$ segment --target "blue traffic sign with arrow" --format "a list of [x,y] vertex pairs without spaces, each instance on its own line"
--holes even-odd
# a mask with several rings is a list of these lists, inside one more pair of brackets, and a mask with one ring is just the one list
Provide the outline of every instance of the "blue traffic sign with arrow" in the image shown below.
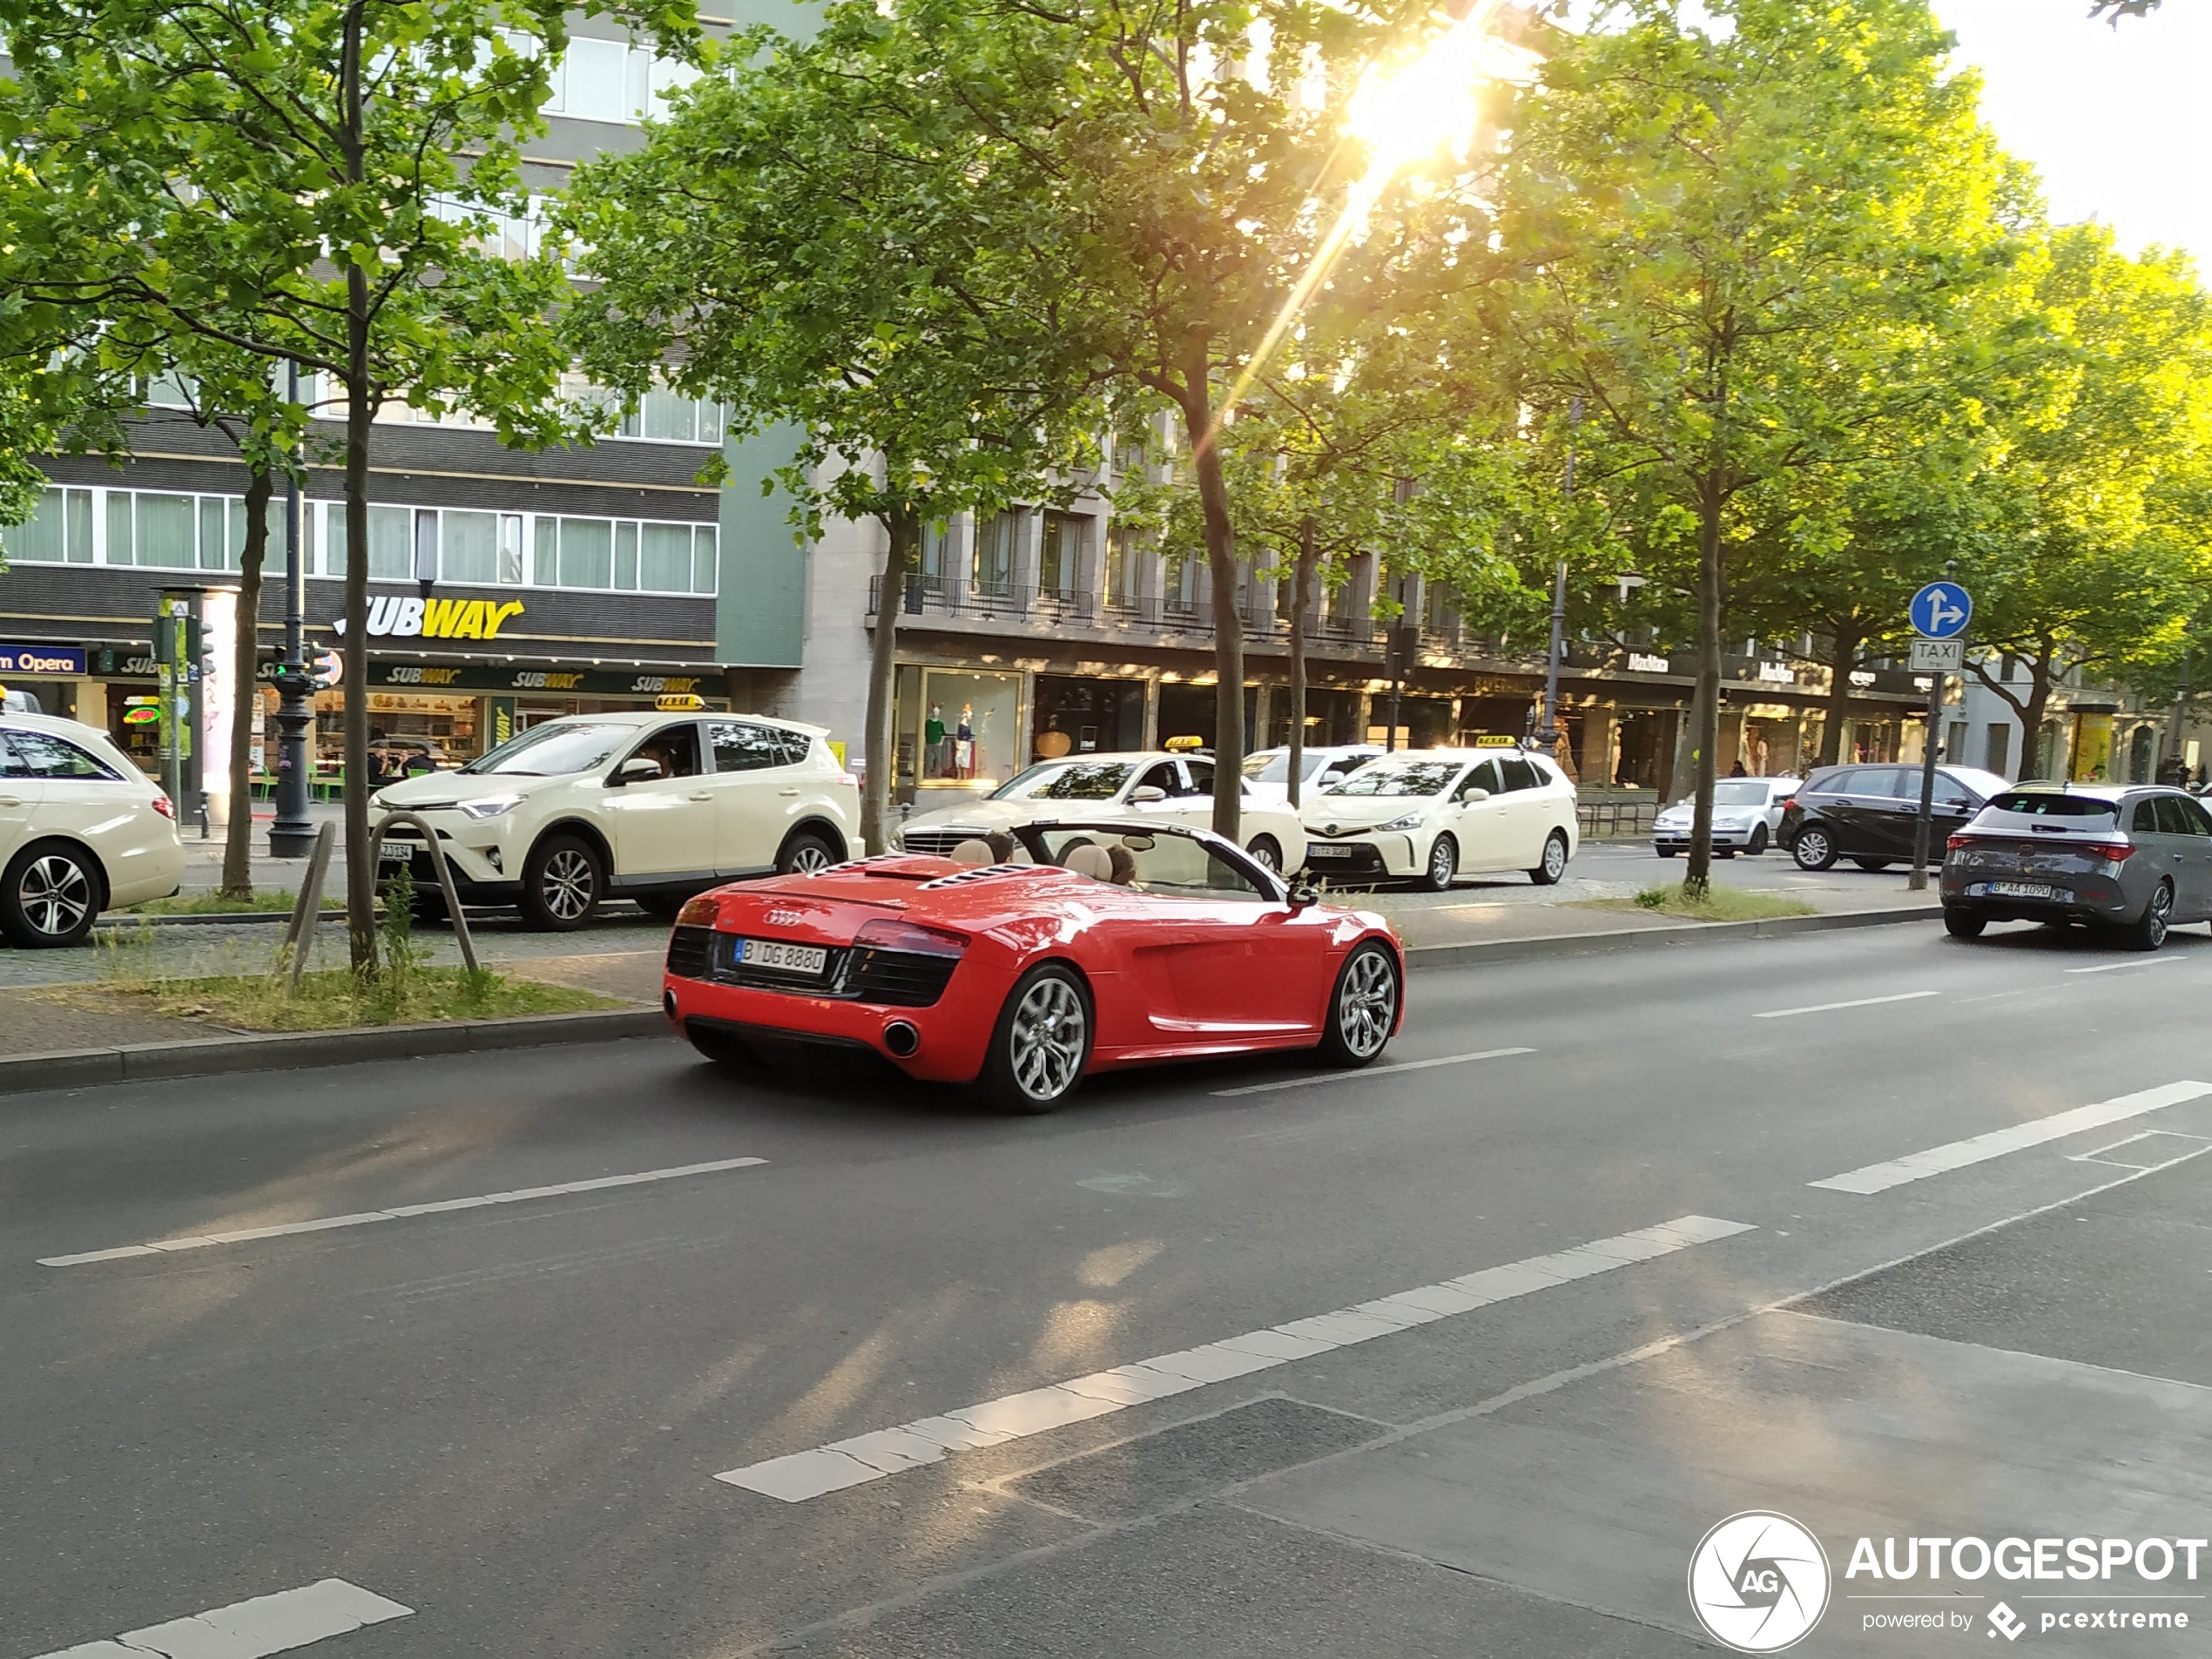
[[1972,614],[1972,600],[1964,587],[1948,580],[1929,583],[1914,596],[1910,607],[1910,618],[1916,632],[1925,638],[1948,639],[1963,635]]

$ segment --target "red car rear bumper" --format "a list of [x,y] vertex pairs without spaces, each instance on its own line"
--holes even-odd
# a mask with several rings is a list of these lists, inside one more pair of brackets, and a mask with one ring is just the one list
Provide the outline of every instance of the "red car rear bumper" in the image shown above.
[[[918,1080],[970,1082],[979,1075],[1005,987],[980,996],[960,984],[961,974],[936,1004],[922,1008],[903,1008],[697,980],[664,973],[663,1008],[679,1030],[696,1019],[708,1029],[761,1040],[864,1049],[878,1054]],[[894,1027],[910,1028],[916,1042],[908,1054],[900,1054]]]

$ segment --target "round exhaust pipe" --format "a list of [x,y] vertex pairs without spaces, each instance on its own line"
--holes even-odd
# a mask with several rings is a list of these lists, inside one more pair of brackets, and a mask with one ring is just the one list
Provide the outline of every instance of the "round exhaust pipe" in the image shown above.
[[884,1028],[883,1040],[887,1050],[895,1058],[909,1058],[918,1051],[921,1042],[921,1035],[915,1027],[905,1021],[894,1021]]
[[676,995],[672,989],[664,988],[662,1003],[664,1014],[670,1020],[675,1020],[678,1016],[678,1002]]

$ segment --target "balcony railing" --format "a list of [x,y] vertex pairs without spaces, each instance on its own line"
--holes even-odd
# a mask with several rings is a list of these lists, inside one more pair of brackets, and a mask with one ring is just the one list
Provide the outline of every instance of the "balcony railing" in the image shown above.
[[[968,578],[916,574],[906,578],[900,615],[1028,623],[1046,628],[1066,626],[1157,635],[1211,634],[1215,609],[1210,598],[1184,599],[1177,596],[1126,596],[1008,583],[976,583]],[[1322,617],[1308,622],[1308,640],[1357,650],[1379,650],[1385,625],[1370,618]],[[1251,643],[1288,642],[1289,623],[1274,613],[1271,595],[1246,596],[1238,610]],[[867,615],[879,615],[882,599],[882,577],[871,578]]]

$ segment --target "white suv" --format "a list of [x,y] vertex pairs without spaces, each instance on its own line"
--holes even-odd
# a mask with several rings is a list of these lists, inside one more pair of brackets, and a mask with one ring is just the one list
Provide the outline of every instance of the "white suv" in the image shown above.
[[1307,833],[1307,869],[1316,876],[1355,880],[1412,877],[1432,892],[1449,888],[1458,873],[1524,870],[1538,886],[1559,881],[1578,846],[1575,787],[1548,756],[1514,747],[1404,752],[1373,759],[1340,782],[1307,798],[1302,813]]
[[49,947],[75,944],[87,936],[100,909],[170,896],[179,888],[185,861],[171,803],[164,792],[98,730],[75,721],[32,714],[0,715],[0,932],[19,947]]
[[[825,729],[753,715],[639,712],[571,717],[537,725],[462,769],[416,777],[380,789],[371,806],[419,813],[436,829],[463,904],[517,904],[533,927],[562,931],[582,926],[605,898],[631,897],[655,914],[671,914],[690,895],[725,880],[768,873],[815,871],[846,860],[858,833],[859,788],[824,742]],[[435,876],[427,850],[402,825],[387,835],[382,858],[388,865],[408,864],[426,909],[435,907]]]

